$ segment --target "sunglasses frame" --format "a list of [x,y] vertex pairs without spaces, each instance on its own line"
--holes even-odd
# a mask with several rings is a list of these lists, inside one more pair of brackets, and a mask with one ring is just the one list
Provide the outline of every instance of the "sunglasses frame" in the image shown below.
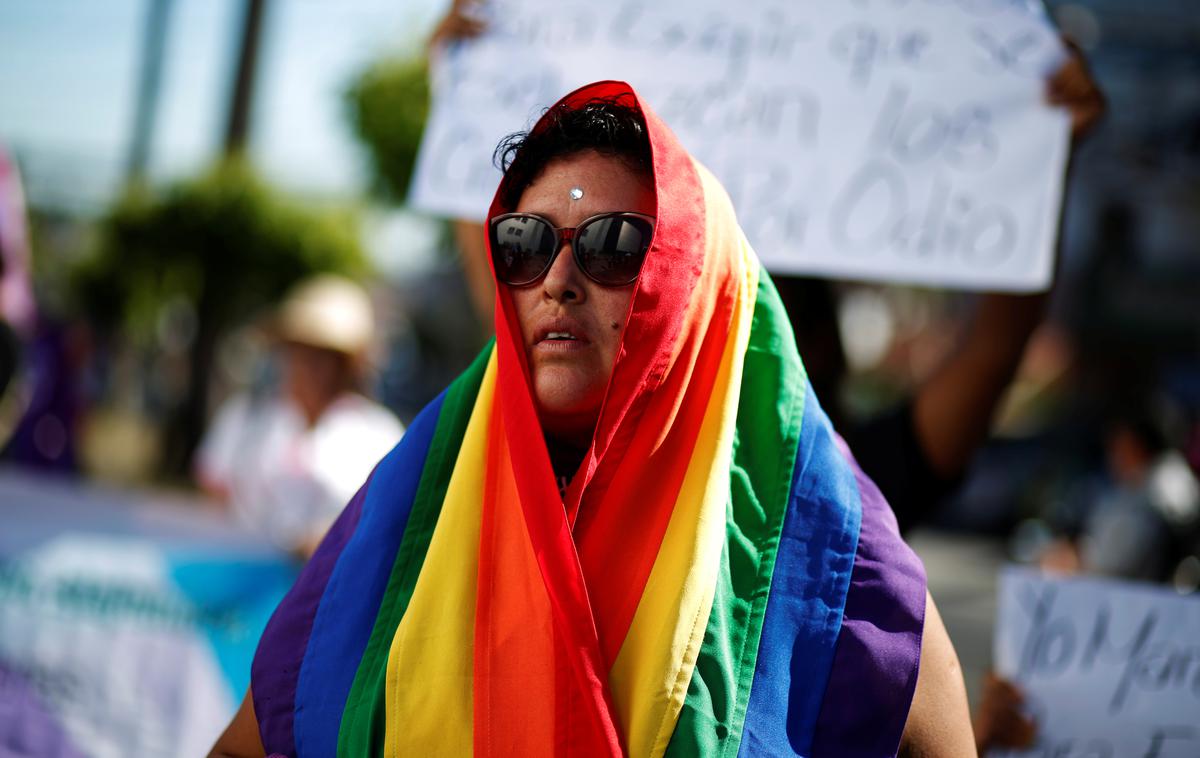
[[[629,211],[612,211],[598,214],[586,218],[574,227],[558,227],[544,217],[536,213],[516,212],[501,214],[489,219],[487,228],[489,245],[498,282],[507,286],[518,287],[529,286],[538,282],[548,273],[566,242],[572,242],[572,253],[576,266],[587,278],[603,287],[622,287],[634,283],[638,278],[646,256],[644,252],[637,271],[628,281],[613,283],[601,281],[591,274],[582,264],[577,247],[574,242],[578,230],[598,220],[614,217],[631,217],[646,221],[651,225],[650,238],[646,246],[646,253],[652,244],[658,221],[655,216]],[[556,239],[555,247],[545,266],[537,275],[526,281],[520,282],[508,282],[501,279],[495,265],[494,257],[498,248],[496,237],[496,226],[502,221],[516,217],[532,218],[546,224],[554,234]]]

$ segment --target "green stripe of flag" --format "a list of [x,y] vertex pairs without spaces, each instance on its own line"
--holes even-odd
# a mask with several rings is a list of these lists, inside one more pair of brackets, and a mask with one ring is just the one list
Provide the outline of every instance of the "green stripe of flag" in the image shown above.
[[731,496],[727,508],[727,533],[713,605],[702,645],[677,726],[665,754],[671,758],[694,756],[736,756],[739,747],[774,565],[791,486],[807,384],[805,372],[794,346],[794,339],[785,310],[767,273],[761,271],[741,384],[731,472]]

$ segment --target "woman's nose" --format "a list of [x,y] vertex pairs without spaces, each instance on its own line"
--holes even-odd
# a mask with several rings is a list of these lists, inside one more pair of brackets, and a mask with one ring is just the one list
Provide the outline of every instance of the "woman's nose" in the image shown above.
[[543,281],[543,288],[547,297],[554,300],[564,302],[582,302],[586,297],[585,284],[585,276],[579,269],[576,263],[571,243],[567,242],[562,246],[545,277]]

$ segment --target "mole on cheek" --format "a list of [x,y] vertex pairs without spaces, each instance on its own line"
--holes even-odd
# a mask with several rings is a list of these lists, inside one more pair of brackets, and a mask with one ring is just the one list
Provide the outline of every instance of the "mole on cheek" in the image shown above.
[[620,327],[619,323],[615,321],[614,320],[611,324],[611,328],[614,330],[618,330]]

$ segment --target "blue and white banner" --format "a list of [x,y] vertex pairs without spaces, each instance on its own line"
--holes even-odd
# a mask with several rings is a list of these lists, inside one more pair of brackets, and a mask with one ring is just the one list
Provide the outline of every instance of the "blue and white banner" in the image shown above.
[[236,709],[248,686],[250,661],[266,619],[294,579],[296,568],[285,556],[256,544],[217,516],[198,507],[29,479],[0,473],[0,513],[6,528],[0,539],[0,744],[22,756],[193,756],[205,754]]

